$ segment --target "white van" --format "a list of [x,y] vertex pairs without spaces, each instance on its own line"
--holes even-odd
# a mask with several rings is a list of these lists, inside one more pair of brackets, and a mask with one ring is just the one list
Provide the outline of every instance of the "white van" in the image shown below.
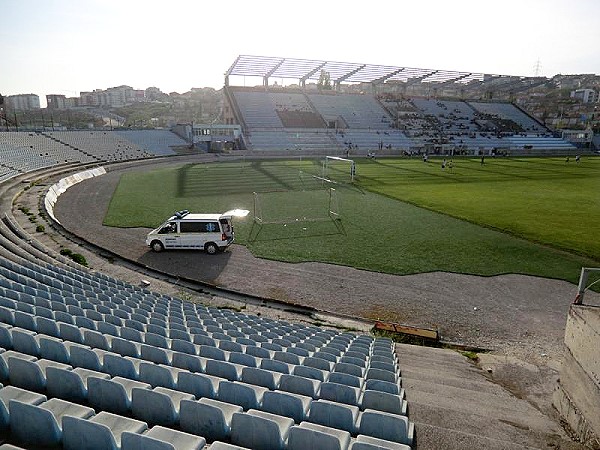
[[250,211],[236,209],[220,214],[199,214],[191,213],[187,210],[177,212],[161,225],[149,233],[146,238],[146,243],[154,252],[160,252],[166,249],[203,249],[209,254],[214,254],[227,248],[234,240],[234,234],[232,222],[232,217],[245,217]]

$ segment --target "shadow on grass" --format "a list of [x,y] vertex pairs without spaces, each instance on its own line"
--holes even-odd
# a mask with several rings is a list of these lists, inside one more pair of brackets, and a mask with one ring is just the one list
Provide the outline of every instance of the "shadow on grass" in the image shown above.
[[341,220],[332,219],[318,222],[302,222],[302,221],[287,223],[271,223],[261,224],[254,221],[250,230],[248,237],[248,244],[260,242],[303,239],[317,237],[344,235],[347,233]]

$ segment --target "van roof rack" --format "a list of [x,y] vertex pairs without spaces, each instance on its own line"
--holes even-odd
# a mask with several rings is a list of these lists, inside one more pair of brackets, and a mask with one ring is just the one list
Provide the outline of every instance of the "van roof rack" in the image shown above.
[[175,212],[174,216],[178,219],[180,219],[184,217],[189,214],[189,210],[183,210]]

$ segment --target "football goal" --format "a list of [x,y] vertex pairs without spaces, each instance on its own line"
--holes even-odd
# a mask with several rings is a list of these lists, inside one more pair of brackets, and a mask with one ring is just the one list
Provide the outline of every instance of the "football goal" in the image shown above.
[[354,182],[356,171],[355,161],[350,159],[334,156],[326,156],[323,165],[322,178],[328,181],[339,183],[350,183]]
[[332,226],[322,225],[317,224],[333,223],[337,233],[344,232],[341,222],[341,216],[337,191],[333,188],[322,189],[295,191],[253,192],[254,215],[250,238],[251,242],[256,239],[265,225],[274,226],[280,230],[285,228],[290,235],[299,230],[323,230]]

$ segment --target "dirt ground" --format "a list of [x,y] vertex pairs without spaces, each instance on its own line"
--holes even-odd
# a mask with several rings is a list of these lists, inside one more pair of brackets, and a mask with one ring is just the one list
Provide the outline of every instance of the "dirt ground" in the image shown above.
[[[105,175],[76,185],[61,196],[55,208],[55,216],[68,231],[96,245],[143,265],[179,277],[184,277],[239,292],[315,308],[323,311],[372,320],[376,319],[419,327],[436,328],[444,341],[492,350],[480,356],[479,365],[487,372],[489,379],[500,384],[519,398],[525,398],[543,412],[552,416],[556,415],[551,405],[551,393],[555,387],[563,352],[563,339],[567,313],[576,292],[576,286],[567,282],[515,274],[487,277],[438,272],[404,276],[397,276],[320,263],[305,263],[293,264],[256,258],[244,246],[234,245],[226,252],[212,256],[193,251],[175,251],[154,254],[143,244],[147,229],[117,229],[103,226],[102,222],[113,192],[124,170],[149,170],[155,166],[112,169]],[[100,270],[127,279],[122,268],[105,260]],[[45,187],[41,186],[22,198],[21,202],[36,204]],[[592,292],[587,300],[594,304],[600,304],[600,295]],[[60,247],[60,240],[46,237],[47,243]],[[152,287],[159,289],[160,281],[154,279]],[[163,283],[162,290],[169,287]]]
[[534,357],[560,356],[567,312],[576,292],[576,286],[567,282],[513,274],[491,277],[484,277],[440,272],[403,276],[385,274],[314,262],[293,264],[256,258],[243,246],[234,245],[226,252],[211,256],[197,251],[172,251],[155,254],[145,246],[144,239],[149,230],[143,228],[121,229],[102,226],[102,222],[110,199],[122,172],[118,170],[77,185],[62,195],[55,209],[56,218],[70,231],[86,240],[126,258],[164,272],[244,293],[312,307],[321,310],[374,320],[380,320],[427,328],[437,328],[442,338],[447,341],[521,355],[528,360]]

